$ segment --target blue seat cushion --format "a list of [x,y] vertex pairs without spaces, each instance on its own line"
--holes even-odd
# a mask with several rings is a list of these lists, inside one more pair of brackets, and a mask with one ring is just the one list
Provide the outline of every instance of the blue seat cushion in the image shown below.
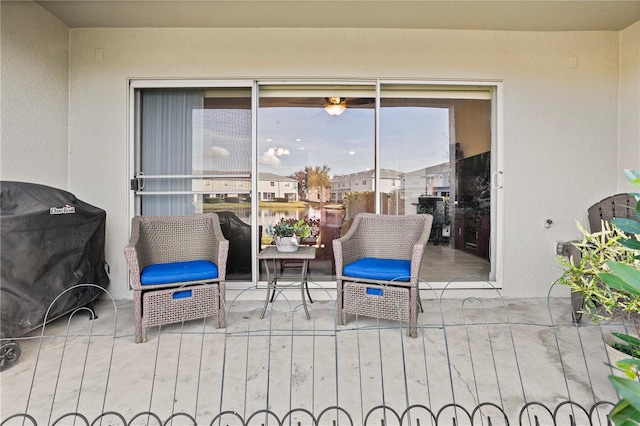
[[393,280],[398,281],[409,281],[411,273],[411,264],[409,260],[390,259],[382,258],[361,258],[343,267],[343,276],[389,281]]
[[213,279],[218,278],[218,268],[216,264],[208,260],[193,260],[195,261],[172,262],[168,263],[152,264],[145,267],[141,274],[141,285],[153,285],[204,280]]

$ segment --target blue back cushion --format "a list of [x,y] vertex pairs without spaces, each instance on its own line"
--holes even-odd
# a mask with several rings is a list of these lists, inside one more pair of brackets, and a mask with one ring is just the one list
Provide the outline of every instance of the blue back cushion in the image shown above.
[[398,281],[409,281],[411,273],[411,264],[409,260],[405,260],[378,258],[362,258],[343,267],[343,276],[389,281],[393,280]]
[[197,260],[193,261],[177,262],[156,264],[152,264],[145,267],[141,274],[141,285],[153,285],[213,279],[218,278],[218,268],[216,264],[208,260]]

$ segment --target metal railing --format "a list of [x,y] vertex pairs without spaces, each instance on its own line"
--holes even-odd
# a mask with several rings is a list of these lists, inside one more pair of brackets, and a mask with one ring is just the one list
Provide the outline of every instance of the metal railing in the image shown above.
[[[611,370],[601,337],[607,328],[616,329],[621,325],[572,324],[569,297],[555,297],[553,288],[548,299],[502,299],[496,290],[486,297],[455,298],[447,288],[436,293],[424,281],[418,338],[406,337],[407,323],[350,315],[346,326],[336,326],[335,302],[316,302],[310,305],[311,319],[307,320],[298,301],[286,299],[286,291],[279,292],[264,319],[259,319],[264,289],[248,289],[227,304],[227,329],[215,329],[215,320],[197,320],[149,329],[149,342],[134,345],[132,301],[114,301],[107,291],[95,305],[100,318],[89,321],[93,313],[84,308],[46,325],[39,331],[21,339],[23,359],[2,374],[2,425],[463,425],[608,425],[607,415],[618,398],[606,379]],[[328,292],[310,282],[313,292]]]

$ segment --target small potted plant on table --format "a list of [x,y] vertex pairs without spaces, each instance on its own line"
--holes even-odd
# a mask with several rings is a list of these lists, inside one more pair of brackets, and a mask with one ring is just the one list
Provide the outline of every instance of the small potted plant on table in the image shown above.
[[278,251],[285,252],[294,252],[298,250],[300,239],[308,237],[311,233],[311,226],[303,219],[297,219],[291,218],[287,219],[283,218],[275,224],[271,224],[266,227],[266,232],[269,237],[273,238]]

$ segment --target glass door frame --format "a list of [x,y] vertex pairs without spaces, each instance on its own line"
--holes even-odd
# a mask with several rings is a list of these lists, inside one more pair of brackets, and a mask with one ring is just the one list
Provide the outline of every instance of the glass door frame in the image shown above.
[[[127,109],[128,125],[128,172],[127,180],[134,178],[138,159],[136,155],[140,148],[139,121],[139,110],[136,110],[136,90],[148,88],[251,88],[252,93],[251,108],[252,117],[251,154],[251,189],[252,229],[257,229],[258,223],[258,169],[257,125],[258,121],[259,86],[264,85],[281,85],[285,86],[304,85],[324,86],[328,88],[349,85],[364,85],[375,86],[375,168],[379,171],[380,103],[380,91],[382,85],[415,85],[427,87],[449,87],[492,90],[491,107],[491,229],[495,230],[490,237],[491,263],[491,272],[489,280],[481,282],[456,282],[449,284],[448,288],[475,290],[485,288],[501,288],[503,279],[504,223],[503,171],[504,161],[503,147],[504,143],[503,125],[504,121],[504,102],[503,83],[499,81],[417,80],[391,79],[361,79],[347,80],[325,79],[311,80],[289,79],[232,80],[218,79],[175,79],[141,79],[129,78],[128,83],[129,92]],[[253,266],[251,283],[237,282],[246,289],[246,284],[258,285],[257,234],[252,231],[252,258],[256,259]],[[129,190],[129,201],[127,233],[130,234],[131,219],[140,211],[138,194],[133,190]],[[376,194],[380,191],[380,173],[375,173]],[[375,196],[375,212],[380,213],[380,196]],[[448,283],[432,283],[434,289],[442,288]]]

